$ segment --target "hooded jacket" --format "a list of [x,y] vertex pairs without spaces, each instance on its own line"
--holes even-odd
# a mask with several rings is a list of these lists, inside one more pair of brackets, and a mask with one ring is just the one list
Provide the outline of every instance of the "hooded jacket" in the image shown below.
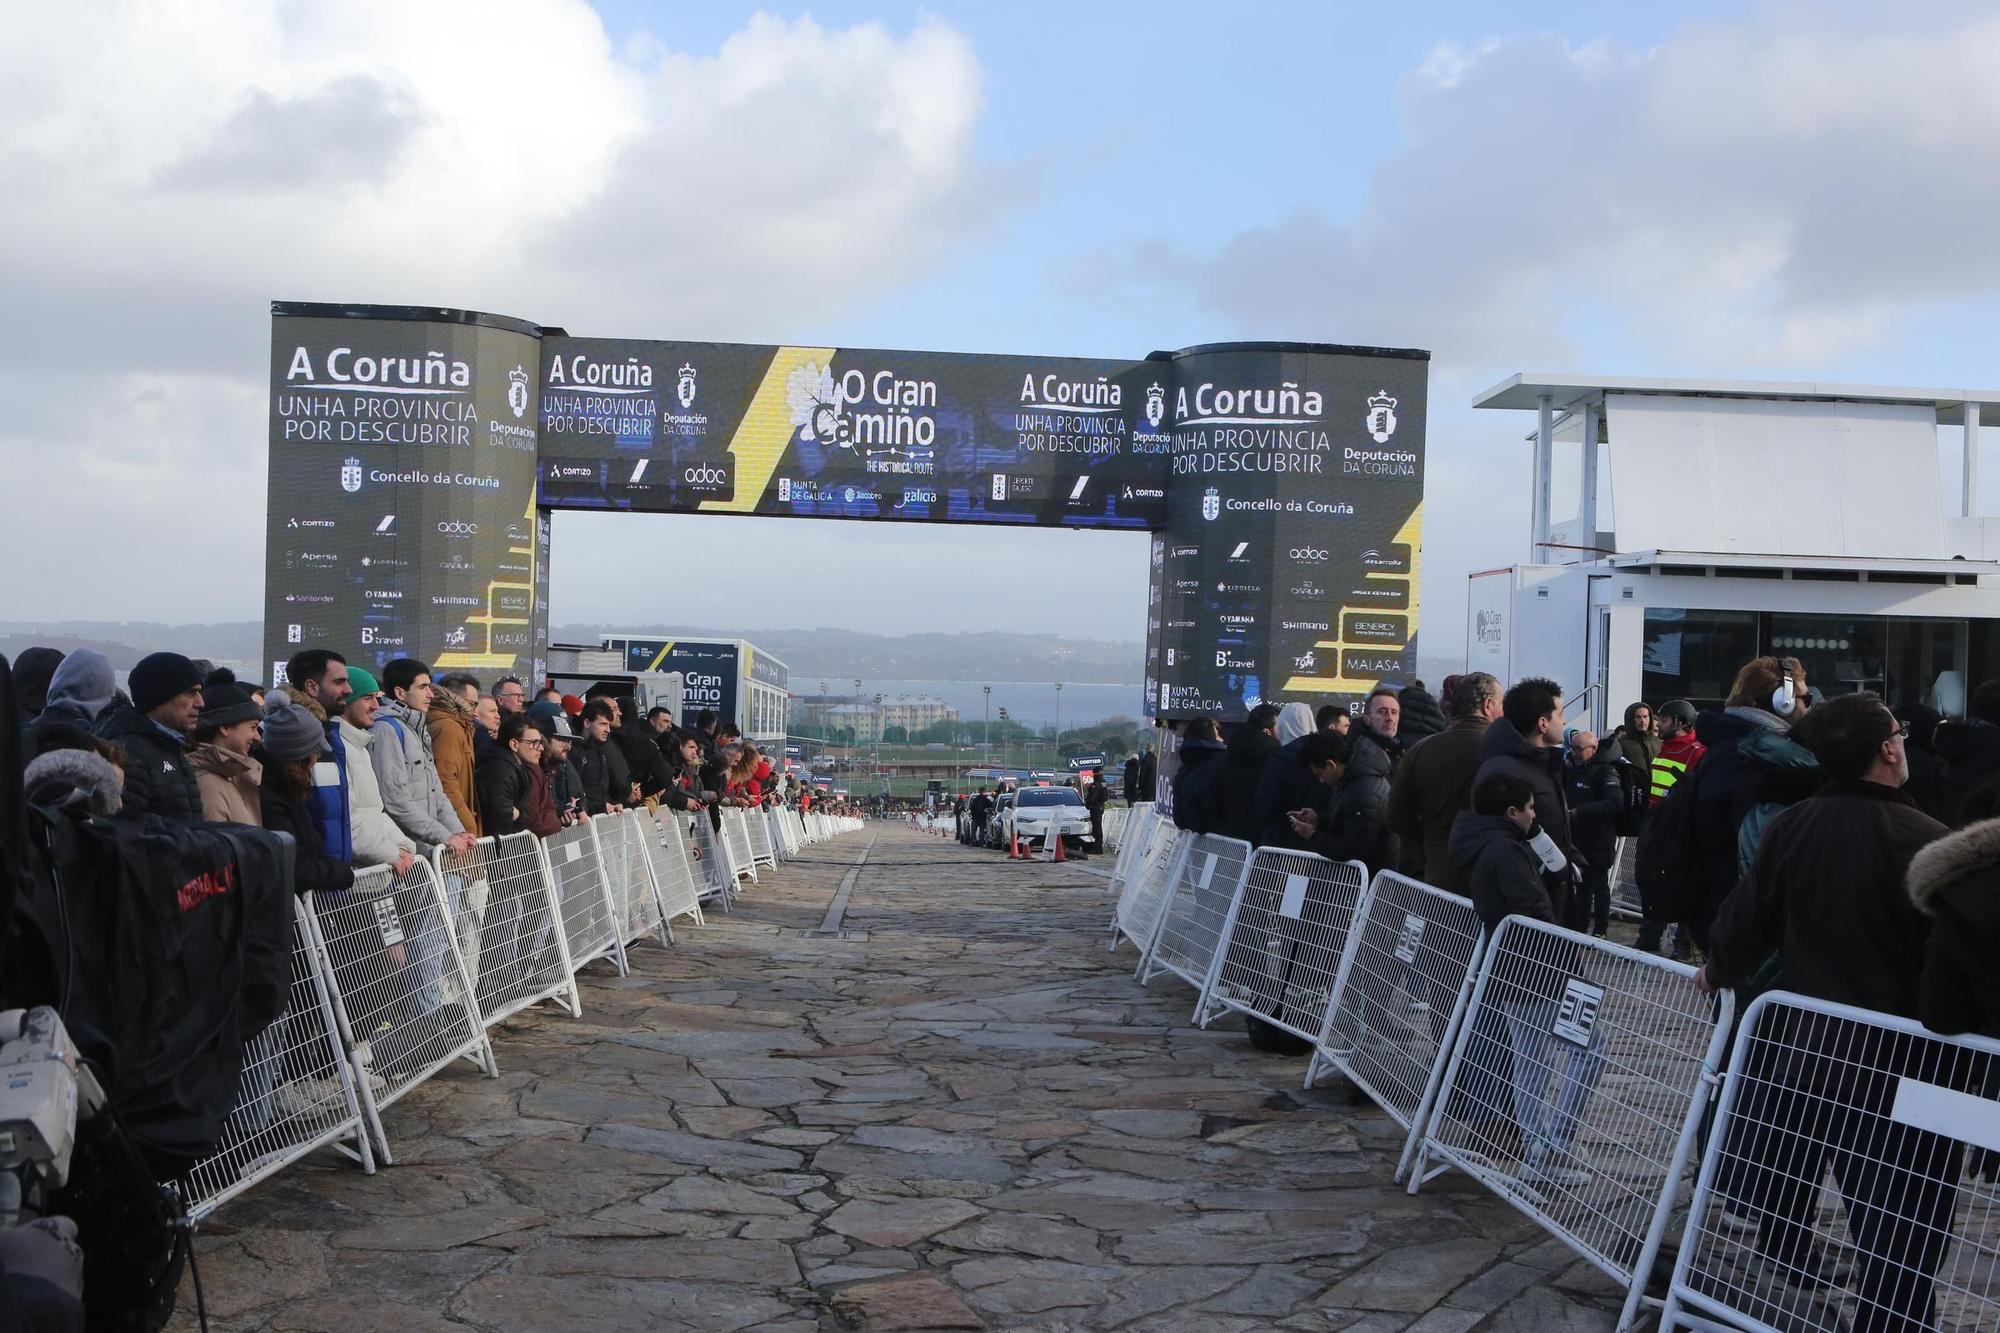
[[1220,799],[1221,825],[1215,831],[1254,845],[1261,841],[1256,809],[1258,785],[1265,764],[1279,745],[1273,733],[1242,726],[1229,738],[1217,782]]
[[384,699],[370,733],[373,773],[385,812],[421,855],[428,856],[433,848],[467,829],[443,788],[434,758],[434,742],[426,720],[403,702]]
[[12,664],[12,678],[19,718],[25,727],[46,705],[46,698],[53,674],[64,659],[64,653],[54,648],[35,646],[22,651]]
[[351,775],[349,769],[347,747],[341,739],[337,722],[329,719],[324,707],[315,699],[301,691],[280,688],[270,692],[266,700],[289,700],[303,709],[323,725],[330,749],[314,766],[315,780],[312,805],[319,819],[326,856],[343,861],[354,861]]
[[203,743],[192,748],[186,757],[195,774],[202,803],[203,819],[210,822],[231,822],[261,827],[261,762],[254,757],[237,754],[212,743]]
[[125,752],[125,785],[122,818],[136,821],[151,813],[177,825],[194,825],[202,821],[202,798],[194,773],[187,760],[185,741],[167,731],[128,703],[115,709],[99,724],[99,738],[118,744]]
[[2000,725],[1978,718],[1943,720],[1933,731],[1932,746],[1943,768],[1939,779],[1943,811],[1941,819],[1958,827],[2000,812],[1995,809],[1995,789],[2000,786]]
[[335,721],[350,781],[349,798],[351,841],[354,863],[364,866],[393,864],[402,850],[416,851],[414,840],[402,831],[387,811],[376,776],[375,762],[372,756],[373,734],[353,725],[343,716]]
[[1774,951],[1781,956],[1784,988],[1803,994],[1905,1017],[1917,1017],[1919,985],[1930,927],[1904,887],[1914,856],[1948,830],[1920,811],[1900,789],[1864,781],[1828,783],[1819,794],[1777,814],[1770,822],[1748,876],[1723,901],[1705,943],[1711,981],[1734,987],[1748,982]]
[[1295,833],[1288,816],[1291,811],[1309,808],[1319,813],[1322,826],[1327,825],[1333,789],[1316,777],[1305,762],[1303,748],[1308,738],[1302,736],[1271,751],[1260,775],[1254,802],[1259,833],[1256,844],[1303,850],[1308,850],[1308,842]]
[[1373,871],[1394,868],[1397,862],[1397,840],[1387,823],[1387,807],[1395,767],[1390,755],[1395,743],[1360,722],[1353,724],[1351,756],[1332,795],[1330,819],[1323,819],[1310,849],[1332,860],[1357,860]]
[[1906,882],[1911,903],[1931,921],[1919,986],[1918,1017],[1931,1030],[1952,1035],[1972,1033],[2000,1039],[2000,973],[1995,964],[2000,957],[2000,819],[1981,820],[1926,846],[1911,859]]
[[24,763],[39,753],[38,733],[44,727],[57,722],[67,723],[87,731],[95,731],[112,703],[116,690],[114,673],[104,654],[88,649],[79,649],[66,657],[55,669],[49,682],[44,706],[32,725],[27,728],[23,757]]
[[1449,854],[1451,830],[1458,814],[1468,809],[1474,776],[1483,761],[1483,741],[1490,720],[1480,716],[1457,718],[1443,731],[1406,751],[1393,780],[1385,814],[1389,828],[1399,838],[1399,869],[1408,876],[1457,894],[1466,892],[1465,872]]
[[1554,924],[1551,898],[1543,884],[1538,861],[1517,823],[1503,815],[1483,815],[1466,809],[1455,816],[1448,834],[1448,858],[1459,870],[1477,914],[1489,933],[1511,914]]
[[1481,763],[1474,777],[1474,783],[1494,770],[1509,772],[1528,783],[1534,793],[1538,825],[1551,837],[1567,859],[1575,861],[1576,851],[1569,823],[1564,792],[1562,749],[1554,746],[1534,747],[1503,718],[1487,727],[1481,739]]
[[1622,724],[1615,733],[1618,748],[1641,774],[1650,771],[1653,759],[1658,756],[1662,742],[1652,731],[1641,731],[1637,728],[1635,718],[1637,710],[1648,705],[1636,701],[1626,708]]
[[1221,742],[1200,738],[1183,741],[1179,753],[1179,768],[1174,780],[1173,819],[1177,827],[1199,833],[1222,833],[1219,785],[1225,770],[1223,759],[1225,748]]
[[1704,949],[1707,929],[1720,905],[1752,866],[1765,829],[1780,810],[1808,798],[1820,783],[1817,763],[1808,751],[1788,739],[1788,724],[1766,710],[1735,706],[1720,712],[1701,712],[1696,721],[1696,735],[1705,747],[1697,793],[1696,849],[1701,863],[1705,905],[1687,924]]
[[477,834],[493,832],[483,827],[475,784],[474,733],[478,727],[469,707],[452,691],[440,688],[435,690],[424,720],[432,741],[432,755],[441,789],[459,820],[462,829]]
[[1403,689],[1397,696],[1400,712],[1397,739],[1406,747],[1444,731],[1448,724],[1437,699],[1420,686],[1412,685]]

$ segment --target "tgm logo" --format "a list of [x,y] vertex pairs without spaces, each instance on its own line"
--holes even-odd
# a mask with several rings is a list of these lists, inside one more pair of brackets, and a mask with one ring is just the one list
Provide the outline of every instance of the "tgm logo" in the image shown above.
[[452,536],[477,536],[480,530],[478,523],[465,520],[440,520],[436,525],[436,531],[441,534]]
[[1204,521],[1213,521],[1218,518],[1221,511],[1221,498],[1218,488],[1210,486],[1204,491],[1201,503],[1201,511]]
[[1308,650],[1303,653],[1295,656],[1292,660],[1296,669],[1300,671],[1311,671],[1317,668],[1317,659],[1314,650]]
[[1291,548],[1288,553],[1291,560],[1297,563],[1316,564],[1326,563],[1330,558],[1330,553],[1327,548],[1321,548],[1308,545]]
[[529,383],[528,374],[522,366],[518,365],[508,374],[507,402],[517,420],[526,414],[529,403]]
[[684,363],[678,373],[676,395],[681,408],[685,410],[691,407],[697,392],[696,376],[698,370],[690,363]]
[[340,483],[343,490],[349,493],[357,493],[363,486],[363,470],[360,461],[356,456],[345,459],[340,470]]
[[1371,437],[1377,444],[1386,444],[1395,431],[1398,425],[1395,409],[1399,401],[1384,390],[1378,390],[1377,394],[1367,400],[1366,426]]
[[1150,428],[1157,431],[1166,414],[1166,406],[1164,390],[1156,381],[1147,388],[1144,406],[1145,417]]

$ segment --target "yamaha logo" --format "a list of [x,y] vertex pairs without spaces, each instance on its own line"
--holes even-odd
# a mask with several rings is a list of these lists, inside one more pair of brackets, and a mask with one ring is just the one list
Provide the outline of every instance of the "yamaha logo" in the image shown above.
[[518,364],[508,375],[507,402],[517,420],[526,414],[529,403],[529,392],[528,375],[524,368]]
[[1221,498],[1218,488],[1210,486],[1204,491],[1201,503],[1201,511],[1204,521],[1213,521],[1218,518],[1221,510]]
[[340,483],[343,490],[349,493],[357,493],[363,486],[363,471],[359,458],[349,457],[344,461],[340,470]]
[[476,522],[455,519],[439,521],[436,525],[436,531],[443,535],[464,536],[478,535],[480,529]]
[[697,393],[696,377],[697,371],[691,363],[684,363],[679,370],[676,393],[679,403],[683,410],[690,408]]
[[1385,390],[1378,390],[1377,394],[1367,399],[1366,427],[1372,439],[1378,444],[1386,444],[1396,430],[1398,422],[1395,411],[1399,400],[1387,394]]

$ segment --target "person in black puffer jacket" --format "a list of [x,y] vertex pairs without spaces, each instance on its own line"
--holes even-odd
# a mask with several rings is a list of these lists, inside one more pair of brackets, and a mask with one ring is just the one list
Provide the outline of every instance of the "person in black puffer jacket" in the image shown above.
[[331,750],[322,724],[299,704],[282,704],[265,713],[261,751],[260,808],[265,829],[289,834],[296,844],[294,890],[301,896],[311,891],[332,892],[351,889],[354,870],[349,862],[328,856],[320,816],[315,804],[314,765]]
[[1430,736],[1444,731],[1448,724],[1438,700],[1427,691],[1422,680],[1415,680],[1396,695],[1400,710],[1400,719],[1395,737],[1405,749]]
[[1261,704],[1252,709],[1228,741],[1217,781],[1222,819],[1219,833],[1255,845],[1261,841],[1255,803],[1259,779],[1264,765],[1277,746],[1275,731],[1279,710],[1275,704]]
[[1378,688],[1349,734],[1350,751],[1331,801],[1330,818],[1294,821],[1295,833],[1305,825],[1309,849],[1334,861],[1358,861],[1372,871],[1395,868],[1398,842],[1387,821],[1387,805],[1392,783],[1399,717],[1394,693]]
[[531,829],[530,819],[534,779],[528,765],[539,763],[540,746],[535,743],[541,739],[536,719],[517,714],[504,719],[499,740],[478,763],[475,775],[482,827],[487,835],[504,836]]
[[2000,731],[2000,680],[1988,680],[1972,690],[1966,719],[1944,719],[1932,732],[1932,747],[1943,766],[1940,781],[1942,812],[1936,816],[1955,828],[2000,812]]
[[200,712],[203,675],[189,658],[176,653],[154,653],[137,663],[127,679],[133,702],[116,708],[98,724],[99,738],[118,744],[126,752],[122,818],[139,820],[150,814],[180,825],[200,824],[204,814],[198,782],[186,757],[187,739]]
[[1178,770],[1173,779],[1173,818],[1177,827],[1197,833],[1221,832],[1222,820],[1219,785],[1225,770],[1223,759],[1225,750],[1219,738],[1219,729],[1213,719],[1201,718],[1189,722],[1180,749]]
[[1500,718],[1487,727],[1481,742],[1482,761],[1474,779],[1474,788],[1492,772],[1507,772],[1526,782],[1533,793],[1539,830],[1547,839],[1535,845],[1543,862],[1554,920],[1560,921],[1566,909],[1577,855],[1571,835],[1564,796],[1563,739],[1563,699],[1560,685],[1543,678],[1526,678],[1508,689],[1502,699]]

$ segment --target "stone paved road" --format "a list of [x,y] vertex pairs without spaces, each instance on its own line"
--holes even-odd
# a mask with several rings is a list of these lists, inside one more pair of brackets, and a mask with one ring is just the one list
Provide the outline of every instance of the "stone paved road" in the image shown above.
[[[1171,977],[1137,988],[1131,951],[1104,952],[1104,865],[1016,864],[897,826],[870,826],[764,878],[732,915],[682,930],[677,948],[637,947],[629,979],[590,969],[582,1021],[548,1010],[512,1021],[498,1034],[499,1080],[453,1070],[412,1094],[387,1115],[398,1164],[370,1178],[333,1157],[299,1165],[222,1210],[198,1249],[215,1329],[776,1330],[1031,1329],[1358,1330],[1362,1333],[1581,1333],[1612,1328],[1618,1292],[1509,1208],[1449,1174],[1412,1199],[1388,1184],[1401,1139],[1393,1123],[1337,1083],[1300,1093],[1301,1063],[1254,1053],[1235,1024],[1190,1028],[1191,993]],[[836,936],[814,935],[848,870],[873,839]]]

